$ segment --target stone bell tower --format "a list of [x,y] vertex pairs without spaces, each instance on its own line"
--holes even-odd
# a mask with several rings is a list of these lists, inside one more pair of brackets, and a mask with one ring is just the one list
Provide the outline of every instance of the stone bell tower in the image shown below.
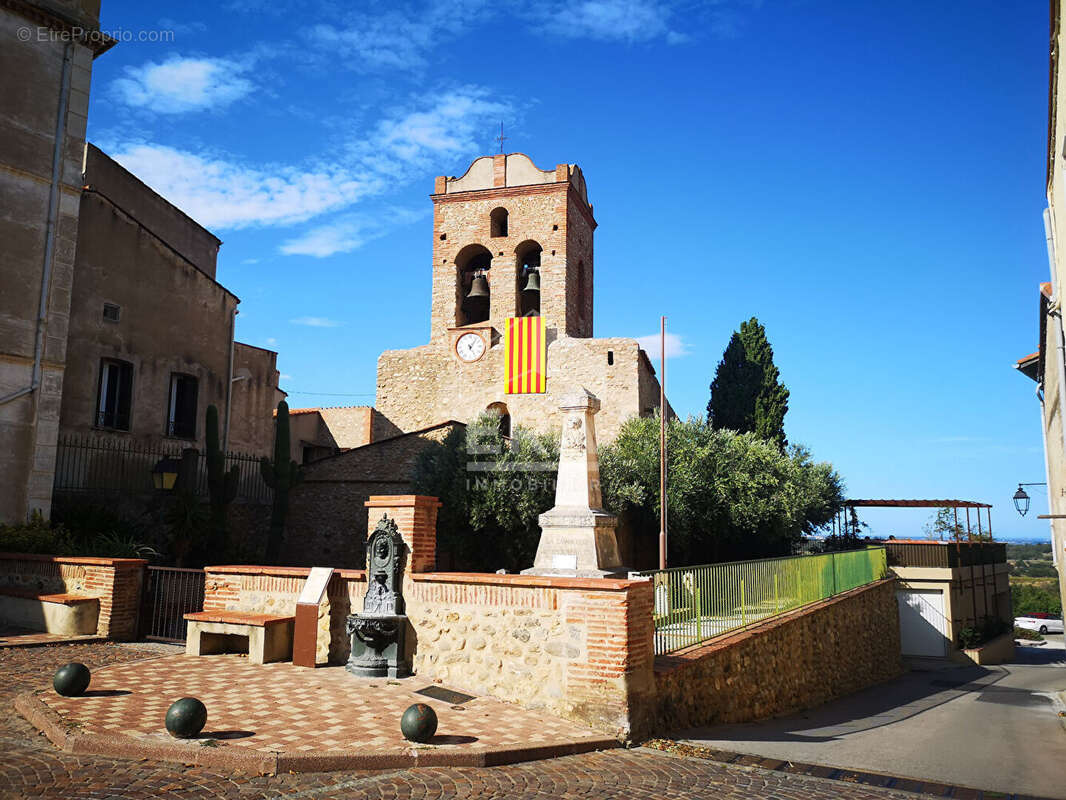
[[451,420],[469,424],[485,411],[499,415],[501,432],[509,436],[513,426],[556,434],[563,418],[560,403],[565,393],[582,386],[603,401],[597,424],[604,441],[610,441],[627,418],[654,414],[659,394],[653,367],[635,339],[624,337],[593,339],[593,236],[596,226],[581,168],[565,163],[542,171],[523,153],[477,157],[461,177],[437,177],[431,198],[434,206],[430,338],[426,344],[403,350],[387,350],[379,356],[373,440],[423,431]]
[[[507,318],[540,314],[557,335],[589,339],[593,334],[593,232],[596,226],[580,167],[562,163],[553,170],[541,170],[523,153],[478,157],[462,177],[436,177],[434,207],[431,341],[442,342],[457,338],[463,328],[489,329],[498,337]],[[539,281],[540,291],[526,291],[533,273]],[[481,296],[469,297],[475,284]]]

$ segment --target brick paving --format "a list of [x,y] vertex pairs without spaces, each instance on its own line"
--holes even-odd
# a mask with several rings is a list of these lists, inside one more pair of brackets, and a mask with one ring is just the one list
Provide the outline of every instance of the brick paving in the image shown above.
[[[415,693],[436,684],[418,676],[399,680],[355,678],[341,666],[307,669],[287,663],[253,664],[242,655],[189,656],[182,654],[106,666],[94,671],[87,696],[69,698],[47,691],[38,698],[57,714],[61,725],[75,727],[84,747],[98,753],[127,755],[92,744],[122,736],[121,747],[167,745],[177,759],[196,760],[206,739],[216,744],[216,757],[223,748],[238,748],[268,755],[277,753],[281,763],[297,766],[293,756],[316,756],[318,769],[327,756],[341,766],[412,766],[415,758],[434,753],[435,763],[472,764],[471,757],[492,752],[496,763],[519,760],[531,748],[559,748],[553,754],[617,747],[613,738],[566,720],[509,705],[491,698],[477,697],[457,705]],[[208,708],[208,725],[195,741],[177,743],[164,729],[163,721],[169,705],[182,696],[197,696]],[[439,720],[437,734],[427,745],[413,745],[402,737],[398,722],[404,710],[417,701],[433,707]],[[455,761],[442,761],[451,753]]]
[[494,768],[419,768],[399,770],[287,774],[266,777],[142,760],[134,761],[73,755],[59,751],[10,708],[15,694],[46,685],[55,668],[74,659],[96,668],[109,664],[119,664],[174,651],[163,646],[94,643],[0,650],[0,703],[7,713],[0,715],[0,798],[68,799],[155,798],[310,798],[409,798],[413,800],[442,800],[446,798],[500,798],[538,800],[553,798],[668,800],[694,798],[773,798],[777,800],[884,800],[917,795],[839,782],[644,750],[611,750]]

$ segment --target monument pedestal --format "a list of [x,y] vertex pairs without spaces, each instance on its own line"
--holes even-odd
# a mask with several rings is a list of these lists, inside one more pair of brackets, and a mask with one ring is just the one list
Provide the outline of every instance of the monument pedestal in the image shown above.
[[540,516],[541,536],[533,567],[521,573],[567,577],[627,577],[629,570],[621,565],[615,531],[617,520],[615,516],[599,510],[575,508],[568,509],[556,507]]

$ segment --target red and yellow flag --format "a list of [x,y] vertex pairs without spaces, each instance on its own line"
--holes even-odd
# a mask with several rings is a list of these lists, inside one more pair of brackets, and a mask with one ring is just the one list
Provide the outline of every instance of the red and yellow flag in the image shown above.
[[506,357],[505,374],[506,394],[544,393],[546,389],[546,333],[542,317],[530,317],[508,318],[506,322]]

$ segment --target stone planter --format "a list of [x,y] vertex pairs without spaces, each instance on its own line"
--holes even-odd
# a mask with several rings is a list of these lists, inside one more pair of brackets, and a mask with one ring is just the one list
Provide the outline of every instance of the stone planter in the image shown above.
[[998,664],[1012,661],[1015,654],[1015,648],[1013,636],[1013,632],[1009,632],[987,642],[975,648],[959,649],[957,653],[958,657],[953,659],[969,664],[984,665]]

